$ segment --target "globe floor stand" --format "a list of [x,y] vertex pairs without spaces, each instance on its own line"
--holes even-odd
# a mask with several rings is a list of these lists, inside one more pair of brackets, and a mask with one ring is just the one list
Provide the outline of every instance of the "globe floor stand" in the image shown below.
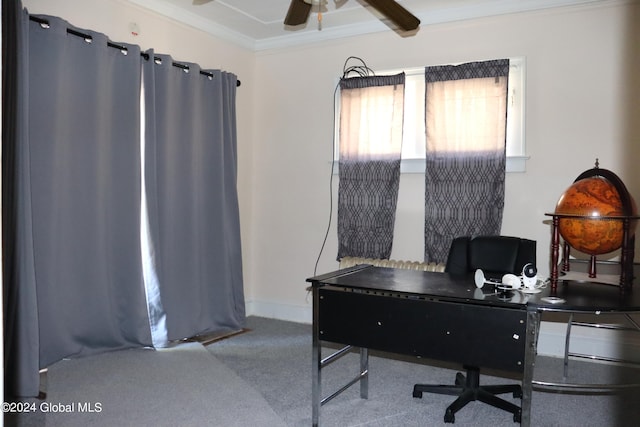
[[553,217],[551,286],[553,292],[557,290],[560,235],[564,241],[562,266],[563,272],[569,272],[569,252],[572,247],[590,256],[590,262],[588,276],[592,283],[605,283],[597,280],[596,263],[596,256],[613,252],[620,249],[620,271],[619,286],[622,294],[630,292],[633,282],[633,266],[635,239],[635,229],[639,218],[636,204],[621,179],[612,171],[599,168],[599,162],[596,158],[595,167],[581,173],[561,196],[553,213],[545,214]]
[[[633,268],[635,237],[630,231],[632,221],[640,218],[638,215],[629,215],[625,216],[601,216],[596,219],[606,221],[622,221],[623,225],[623,231],[620,262],[620,281],[619,279],[620,292],[623,294],[630,292],[633,284]],[[559,224],[561,218],[588,219],[593,221],[594,216],[566,214],[547,213],[546,216],[553,216],[552,225],[551,258],[551,290],[552,294],[556,292],[559,276],[558,266],[559,262],[560,239]],[[562,272],[567,272],[570,270],[569,263],[570,245],[565,240],[563,249],[562,266]],[[590,255],[590,261],[588,277],[592,279],[597,279],[596,262],[596,255]]]

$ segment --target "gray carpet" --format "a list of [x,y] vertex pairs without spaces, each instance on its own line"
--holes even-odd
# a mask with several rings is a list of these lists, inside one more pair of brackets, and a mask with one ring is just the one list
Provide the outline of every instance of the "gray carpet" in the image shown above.
[[[311,425],[311,326],[302,324],[254,317],[249,317],[247,326],[250,331],[203,346],[198,343],[185,343],[169,349],[155,351],[140,349],[119,351],[78,359],[58,362],[49,368],[44,385],[47,395],[46,404],[76,404],[71,412],[36,412],[19,416],[5,414],[5,425],[23,427],[127,426],[302,427]],[[453,401],[453,397],[425,393],[422,399],[412,398],[412,387],[415,382],[452,383],[457,367],[373,352],[370,361],[370,379],[369,400],[360,399],[357,385],[322,407],[320,420],[323,427],[381,427],[444,426],[443,418],[445,407]],[[532,427],[628,427],[640,425],[640,390],[636,389],[617,395],[584,395],[533,391]],[[570,380],[593,383],[613,380],[640,383],[640,370],[572,360]],[[511,415],[478,402],[473,402],[456,414],[455,425],[478,427],[514,426]],[[354,377],[359,358],[356,354],[350,354],[323,371],[323,386],[326,393],[343,384],[344,377]],[[538,357],[534,376],[540,380],[560,380],[563,366],[559,359]],[[483,383],[509,383],[516,379],[493,376],[482,376]],[[85,405],[85,412],[80,411],[80,404]]]
[[[60,361],[49,368],[46,378],[47,400],[35,403],[40,409],[26,416],[5,419],[7,426],[95,427],[156,426],[168,427],[185,426],[273,426],[282,427],[286,425],[260,394],[225,365],[209,353],[198,343],[184,343],[172,348],[159,350],[137,349],[118,351],[77,359]],[[57,403],[61,412],[55,412]],[[90,406],[95,412],[88,412]]]
[[[208,350],[262,394],[274,410],[292,427],[311,426],[311,325],[251,317],[247,326],[251,331],[207,346]],[[323,406],[320,413],[321,426],[328,427],[363,426],[374,427],[449,426],[443,422],[444,409],[455,399],[450,396],[425,394],[421,400],[412,397],[413,383],[420,382],[451,384],[459,367],[418,361],[387,354],[371,352],[369,400],[360,399],[357,385]],[[532,407],[532,426],[559,427],[628,427],[640,425],[640,390],[636,389],[621,394],[605,395],[534,391]],[[592,383],[611,381],[640,382],[640,370],[605,364],[571,360],[569,381]],[[511,415],[479,402],[472,402],[456,414],[455,425],[481,427],[515,426]],[[351,354],[322,371],[324,396],[344,383],[344,379],[355,376],[359,358],[356,354]],[[538,357],[535,372],[536,380],[560,381],[562,376],[562,361],[556,358]],[[510,378],[482,375],[481,383],[512,383]],[[510,399],[518,405],[520,400]]]

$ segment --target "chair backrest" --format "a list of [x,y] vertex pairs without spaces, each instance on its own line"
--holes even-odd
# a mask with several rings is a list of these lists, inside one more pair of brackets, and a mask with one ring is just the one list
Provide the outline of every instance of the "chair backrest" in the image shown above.
[[451,245],[446,264],[445,271],[454,274],[465,274],[474,271],[481,268],[487,278],[499,278],[508,273],[520,275],[525,264],[530,263],[536,264],[536,241],[508,236],[485,236],[469,237],[465,236],[454,239]]

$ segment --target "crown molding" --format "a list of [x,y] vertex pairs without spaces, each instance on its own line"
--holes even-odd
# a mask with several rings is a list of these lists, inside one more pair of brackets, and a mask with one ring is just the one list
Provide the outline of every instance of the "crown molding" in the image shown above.
[[125,1],[139,6],[181,23],[195,28],[213,36],[251,50],[255,50],[256,40],[243,34],[216,23],[197,14],[189,12],[183,8],[175,6],[166,2],[154,0],[125,0]]

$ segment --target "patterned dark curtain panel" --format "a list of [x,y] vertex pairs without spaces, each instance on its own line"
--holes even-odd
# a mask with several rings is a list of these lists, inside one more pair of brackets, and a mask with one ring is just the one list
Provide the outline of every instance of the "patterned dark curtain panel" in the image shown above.
[[457,236],[500,235],[504,202],[504,188],[506,157],[506,109],[509,60],[495,60],[451,66],[427,67],[426,72],[426,134],[425,213],[425,262],[445,262],[451,242]]
[[341,85],[340,148],[338,211],[338,259],[348,256],[388,259],[391,253],[400,175],[400,156],[401,148],[405,74],[393,76],[374,76],[343,79]]
[[425,262],[445,262],[453,238],[461,236],[494,235],[500,234],[504,201],[504,184],[505,156],[498,153],[490,156],[483,156],[427,158],[426,166],[425,213]]
[[479,78],[504,77],[508,77],[509,71],[509,59],[498,59],[485,61],[467,63],[459,65],[450,65],[432,66],[426,68],[425,77],[427,83],[434,82],[449,81]]
[[387,161],[368,161],[364,162],[350,161],[340,161],[339,173],[338,232],[339,241],[338,260],[346,256],[352,256],[379,259],[388,259],[391,253],[400,175],[400,159]]

